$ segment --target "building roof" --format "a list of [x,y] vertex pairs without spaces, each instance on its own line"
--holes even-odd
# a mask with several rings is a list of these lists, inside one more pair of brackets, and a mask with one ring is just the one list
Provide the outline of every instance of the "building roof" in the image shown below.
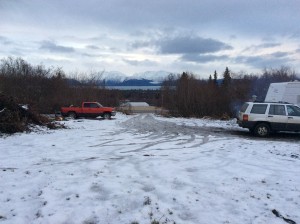
[[126,102],[124,106],[141,107],[149,106],[149,104],[145,102],[127,102],[127,104]]

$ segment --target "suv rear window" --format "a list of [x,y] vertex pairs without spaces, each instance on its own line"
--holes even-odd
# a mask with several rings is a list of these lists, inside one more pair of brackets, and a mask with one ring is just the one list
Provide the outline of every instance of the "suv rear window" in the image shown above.
[[254,104],[252,108],[250,113],[257,114],[265,114],[266,110],[268,105],[266,104]]
[[248,103],[244,103],[241,108],[240,111],[240,112],[244,113],[248,107],[250,105]]

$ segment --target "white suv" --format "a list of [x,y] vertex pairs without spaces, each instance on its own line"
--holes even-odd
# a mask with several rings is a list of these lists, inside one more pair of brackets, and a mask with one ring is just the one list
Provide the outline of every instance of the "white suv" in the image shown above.
[[237,123],[243,128],[247,128],[254,134],[261,137],[266,137],[272,132],[285,131],[300,132],[300,107],[292,104],[286,103],[271,103],[265,102],[261,103],[255,102],[245,102],[241,108],[238,115],[238,119]]

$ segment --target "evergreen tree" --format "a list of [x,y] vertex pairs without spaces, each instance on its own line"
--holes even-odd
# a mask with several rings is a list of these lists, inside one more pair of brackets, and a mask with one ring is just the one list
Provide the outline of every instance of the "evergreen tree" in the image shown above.
[[209,77],[208,83],[211,84],[213,83],[212,76],[210,74]]
[[227,66],[223,75],[223,82],[222,83],[224,87],[228,87],[230,85],[231,81],[230,71],[229,70]]
[[216,70],[214,72],[214,80],[213,80],[215,85],[217,85],[217,80],[218,76]]

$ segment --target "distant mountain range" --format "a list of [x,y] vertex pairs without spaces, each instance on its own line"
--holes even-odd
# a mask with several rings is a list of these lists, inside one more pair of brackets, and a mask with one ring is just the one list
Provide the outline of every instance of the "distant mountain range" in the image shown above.
[[[99,85],[103,85],[103,83],[104,83],[106,87],[110,87],[118,89],[118,87],[127,87],[124,89],[132,89],[129,87],[150,87],[150,89],[153,89],[153,87],[160,87],[163,81],[171,74],[170,72],[162,71],[149,71],[142,73],[136,73],[130,76],[127,75],[123,73],[116,71],[110,71],[108,72],[104,71],[106,72],[101,73],[99,77]],[[81,84],[83,84],[79,82],[81,81],[72,78],[68,79],[68,83],[73,86],[77,86]],[[141,89],[149,89],[147,88],[138,88]]]
[[160,86],[161,84],[161,82],[153,82],[153,80],[143,79],[127,79],[121,82],[119,81],[111,80],[107,79],[109,80],[105,80],[105,86],[138,86]]
[[105,80],[105,85],[108,86],[160,86],[163,81],[169,76],[170,72],[162,71],[149,71],[142,73],[136,73],[130,76],[127,75],[123,73],[115,71],[111,71],[109,72],[103,72],[102,76],[102,80]]

